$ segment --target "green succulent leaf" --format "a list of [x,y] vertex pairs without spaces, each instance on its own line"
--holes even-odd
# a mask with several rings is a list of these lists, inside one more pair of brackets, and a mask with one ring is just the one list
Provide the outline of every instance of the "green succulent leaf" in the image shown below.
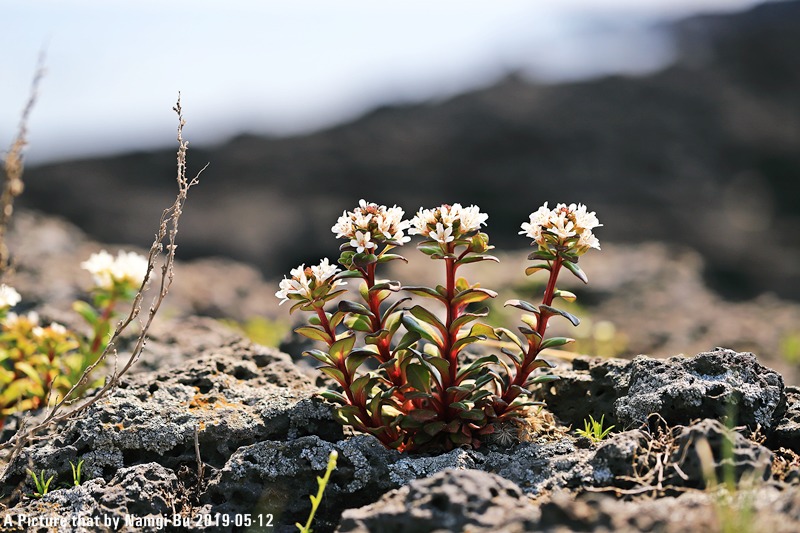
[[332,358],[339,361],[344,360],[352,350],[356,339],[355,335],[351,334],[341,338],[335,342],[330,346],[329,352]]
[[551,252],[540,249],[536,251],[529,254],[528,259],[531,260],[540,260],[551,261],[555,259],[556,255]]
[[344,320],[345,325],[350,329],[356,331],[368,333],[372,332],[372,325],[370,321],[367,316],[361,315],[348,315]]
[[588,278],[584,271],[579,267],[577,263],[570,261],[564,261],[563,265],[576,277],[581,280],[584,284],[588,284]]
[[461,265],[479,262],[484,261],[489,261],[500,262],[498,258],[490,255],[482,255],[472,255],[466,256],[456,261],[456,265]]
[[363,269],[372,264],[376,263],[378,259],[376,255],[372,254],[362,253],[358,253],[353,256],[353,264]]
[[[337,280],[353,278],[361,278],[361,273],[357,270],[345,270],[339,273],[332,279]],[[352,266],[352,260],[353,252],[344,252],[341,257],[344,257],[346,253]],[[342,263],[341,258],[340,259],[339,263]]]
[[378,344],[386,339],[391,337],[391,332],[385,329],[381,329],[377,331],[369,334],[365,336],[365,343],[373,345]]
[[425,424],[423,427],[423,431],[430,436],[434,436],[442,432],[446,428],[446,423],[442,421],[435,421]]
[[367,392],[378,379],[372,377],[368,375],[364,375],[355,379],[350,385],[350,389],[354,396],[358,397],[360,395]]
[[458,401],[456,402],[452,402],[449,406],[449,407],[458,411],[466,411],[470,409],[469,405],[462,401]]
[[403,324],[408,331],[414,331],[420,334],[422,338],[427,340],[435,344],[441,348],[444,344],[442,339],[439,335],[438,330],[429,324],[423,322],[419,322],[411,316],[405,315],[402,318]]
[[527,385],[546,383],[558,380],[560,379],[560,377],[552,374],[543,374],[529,379],[527,382]]
[[394,349],[394,353],[407,349],[415,344],[421,338],[421,334],[416,331],[408,331],[400,340],[400,341]]
[[397,254],[390,254],[386,253],[379,256],[378,261],[380,263],[384,263],[395,260],[400,260],[404,262],[408,263],[408,260],[402,256]]
[[519,338],[516,334],[509,330],[501,327],[502,328],[495,328],[495,330],[499,336],[504,336],[506,337],[515,344],[523,351],[525,350],[525,346],[523,342]]
[[359,303],[347,300],[341,300],[338,305],[338,310],[345,313],[350,313],[367,316],[371,318],[374,317],[373,313],[365,306]]
[[525,275],[529,276],[541,270],[551,270],[551,266],[547,263],[537,263],[537,264],[530,266],[525,269]]
[[323,363],[328,364],[333,364],[334,362],[330,357],[328,353],[322,351],[317,349],[308,350],[303,352],[303,356],[307,355],[312,357]]
[[407,286],[402,289],[413,294],[419,296],[437,299],[442,302],[446,302],[446,296],[441,294],[435,290],[427,287],[419,286],[420,287],[412,286]]
[[536,359],[528,364],[526,368],[530,371],[540,368],[555,368],[555,365],[543,359]]
[[449,375],[450,367],[450,362],[443,358],[438,356],[423,355],[422,357],[424,361],[434,367],[438,371],[440,375]]
[[459,370],[457,374],[457,379],[460,380],[465,376],[469,376],[470,375],[477,370],[485,366],[498,363],[498,359],[496,355],[489,355],[478,358],[469,365]]
[[348,401],[345,396],[339,393],[334,391],[327,390],[320,393],[320,397],[321,396],[326,399],[343,405],[347,405]]
[[75,301],[73,304],[73,310],[79,314],[89,325],[93,327],[96,326],[98,319],[98,313],[91,305],[86,302],[82,301]]
[[431,390],[430,385],[431,375],[429,371],[424,365],[413,363],[406,368],[406,376],[410,385],[415,389],[419,391],[430,392]]
[[381,291],[386,291],[395,292],[400,291],[402,287],[400,283],[396,281],[382,281],[377,283],[369,289],[370,292]]
[[[417,249],[424,254],[431,256],[440,255],[442,254],[442,249],[440,245],[436,244],[427,244],[425,242],[418,244]],[[431,241],[425,241],[428,242],[433,242]]]
[[544,305],[540,305],[539,309],[542,313],[546,312],[552,315],[559,315],[565,318],[571,322],[574,326],[578,326],[580,324],[580,320],[577,317],[566,311],[561,310],[551,306]]
[[477,409],[473,409],[460,412],[458,416],[463,419],[478,421],[484,420],[486,417],[485,413],[481,410]]
[[346,379],[344,373],[336,367],[328,366],[320,366],[320,371],[331,377],[343,386],[346,382]]
[[432,313],[426,309],[418,305],[417,305],[409,309],[409,311],[414,317],[436,328],[444,339],[447,335],[447,329],[441,321]]
[[561,337],[552,337],[554,338],[545,339],[540,345],[540,349],[553,348],[561,346],[574,342],[575,340],[571,338]]
[[473,289],[468,289],[461,292],[454,298],[452,303],[456,307],[464,306],[471,303],[480,302],[497,296],[496,292],[487,289],[479,288],[471,288]]
[[354,375],[356,371],[367,359],[376,355],[375,353],[367,350],[357,350],[349,353],[345,360],[345,365],[347,370],[350,375]]
[[578,298],[575,294],[569,291],[561,290],[556,290],[554,293],[554,297],[559,297],[568,302],[573,302]]
[[477,336],[467,336],[460,339],[453,344],[451,350],[454,353],[458,353],[470,344],[487,339],[487,337],[483,335]]
[[329,334],[315,327],[307,326],[303,326],[295,329],[295,332],[308,338],[314,340],[325,342],[326,344],[330,344],[332,340]]
[[478,318],[484,317],[488,315],[489,311],[488,307],[483,307],[473,313],[464,313],[453,321],[451,325],[451,329],[455,331],[459,329],[464,325]]
[[525,301],[517,299],[513,299],[505,302],[504,307],[512,306],[537,315],[539,314],[539,310],[533,305]]
[[494,328],[488,325],[481,323],[476,324],[470,329],[469,336],[481,336],[493,339],[498,341],[499,337]]

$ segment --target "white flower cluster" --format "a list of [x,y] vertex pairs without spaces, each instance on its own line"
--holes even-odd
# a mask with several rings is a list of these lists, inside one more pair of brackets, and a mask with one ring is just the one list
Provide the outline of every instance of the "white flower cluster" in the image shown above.
[[14,306],[21,301],[21,297],[19,293],[13,288],[3,283],[0,287],[0,309],[8,308]]
[[31,311],[21,316],[16,313],[11,312],[3,319],[2,324],[3,328],[7,331],[19,328],[25,331],[30,331],[34,338],[42,340],[45,339],[64,339],[69,333],[65,326],[55,322],[46,327],[40,326],[40,317],[35,311]]
[[[531,238],[542,248],[548,249],[554,237],[559,245],[563,245],[572,239],[571,246],[580,254],[584,253],[591,248],[600,249],[599,242],[592,232],[594,228],[602,226],[594,212],[588,212],[586,206],[582,204],[573,204],[567,205],[560,202],[553,210],[549,209],[547,202],[530,216],[530,222],[522,224],[520,234],[524,234]],[[547,241],[549,235],[551,240]]]
[[296,268],[290,271],[291,278],[284,278],[279,285],[280,290],[276,292],[275,296],[281,299],[280,305],[289,300],[289,295],[298,295],[303,299],[309,300],[313,298],[313,291],[323,285],[328,283],[329,287],[325,294],[339,286],[347,284],[340,280],[335,280],[330,283],[331,278],[340,271],[335,265],[331,265],[326,257],[321,261],[319,265],[307,267],[303,264]]
[[378,244],[389,241],[395,244],[404,244],[411,239],[403,233],[409,226],[409,221],[403,220],[404,210],[396,206],[388,208],[385,206],[367,202],[362,198],[357,208],[353,212],[344,211],[332,228],[337,238],[345,238],[350,239],[350,245],[359,253],[368,252],[376,248]]
[[452,205],[446,204],[434,209],[420,209],[411,221],[413,227],[409,230],[409,234],[418,234],[436,241],[444,245],[479,229],[481,225],[485,225],[489,215],[480,212],[479,207],[474,205],[463,207],[457,203]]
[[35,327],[39,325],[39,315],[35,311],[31,311],[24,315],[21,316],[13,312],[9,313],[3,320],[3,326],[9,330],[17,327],[21,325],[26,326]]
[[81,263],[81,267],[92,274],[96,286],[102,289],[113,289],[115,285],[128,284],[137,288],[142,282],[147,271],[148,262],[144,257],[134,252],[119,251],[116,258],[103,249],[100,253],[92,254],[88,260]]

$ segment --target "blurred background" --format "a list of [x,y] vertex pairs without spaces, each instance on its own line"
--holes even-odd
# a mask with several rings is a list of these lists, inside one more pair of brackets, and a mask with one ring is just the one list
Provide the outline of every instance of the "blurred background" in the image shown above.
[[[529,213],[545,202],[585,202],[605,225],[596,232],[604,247],[623,246],[617,271],[676,260],[696,266],[702,288],[720,299],[702,302],[751,302],[765,294],[774,299],[758,308],[764,316],[800,293],[800,1],[686,0],[436,1],[209,1],[138,2],[4,0],[0,8],[4,29],[0,36],[0,146],[9,146],[41,51],[47,70],[30,124],[25,193],[19,204],[66,218],[100,241],[149,245],[159,213],[173,198],[176,118],[170,108],[182,90],[191,172],[211,163],[191,195],[180,235],[180,257],[188,259],[218,255],[250,263],[268,279],[277,279],[297,264],[337,255],[338,244],[329,230],[339,214],[363,199],[402,206],[408,213],[444,202],[476,203],[490,216],[488,230],[498,249],[515,250],[529,245],[516,231]],[[800,332],[791,344],[800,361]],[[680,316],[680,300],[666,309]],[[627,350],[654,348],[643,342]]]

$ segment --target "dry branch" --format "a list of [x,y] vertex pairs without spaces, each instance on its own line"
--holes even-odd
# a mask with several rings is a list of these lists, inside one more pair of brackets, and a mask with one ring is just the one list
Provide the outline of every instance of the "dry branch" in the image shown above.
[[[74,419],[105,396],[119,384],[120,380],[138,359],[145,346],[149,329],[171,285],[174,275],[173,269],[178,225],[190,188],[198,183],[198,178],[207,166],[200,170],[196,176],[190,180],[186,176],[186,155],[189,143],[183,139],[182,133],[185,122],[182,113],[179,93],[177,102],[174,108],[179,120],[177,138],[179,146],[177,153],[177,174],[178,192],[174,203],[162,212],[158,230],[148,255],[148,265],[145,277],[132,303],[129,314],[119,322],[106,348],[97,360],[85,370],[81,378],[49,411],[43,420],[23,430],[22,424],[15,435],[6,442],[0,445],[0,450],[10,449],[5,469],[0,476],[0,480],[5,478],[11,465],[27,443],[34,439],[39,432],[52,425]],[[89,374],[112,353],[116,359],[117,353],[115,347],[122,334],[133,321],[139,318],[145,291],[149,284],[158,261],[166,248],[166,252],[160,265],[161,275],[158,290],[153,299],[144,322],[140,319],[141,329],[136,341],[125,363],[119,371],[115,370],[107,377],[104,385],[93,397],[83,400],[75,395],[80,386],[88,381]],[[80,402],[77,406],[68,411],[62,412],[65,407]]]
[[15,138],[3,159],[3,165],[5,176],[2,192],[0,196],[0,277],[2,277],[9,265],[9,255],[5,240],[8,223],[13,213],[13,200],[22,193],[24,189],[22,178],[24,166],[22,153],[27,143],[28,122],[37,98],[39,85],[45,73],[44,64],[44,54],[41,54],[39,60],[30,89],[28,100],[23,110]]

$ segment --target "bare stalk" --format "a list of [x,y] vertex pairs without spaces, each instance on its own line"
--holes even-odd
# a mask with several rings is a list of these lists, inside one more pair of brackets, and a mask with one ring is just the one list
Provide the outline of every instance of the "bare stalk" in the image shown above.
[[0,277],[2,277],[9,265],[9,255],[5,240],[8,224],[13,212],[13,200],[22,193],[24,189],[22,178],[24,167],[22,153],[27,144],[28,122],[37,98],[39,85],[45,73],[44,62],[44,53],[41,53],[30,89],[28,100],[23,110],[18,127],[17,134],[9,149],[3,159],[3,166],[5,174],[5,179],[0,197]]
[[[157,232],[148,255],[148,267],[142,283],[132,303],[128,315],[119,322],[106,348],[94,363],[87,367],[79,381],[51,408],[44,420],[23,430],[23,425],[11,439],[0,445],[0,450],[11,449],[5,469],[0,475],[0,479],[4,479],[10,466],[24,447],[25,443],[33,439],[38,432],[54,424],[74,419],[105,396],[118,385],[121,379],[139,358],[145,346],[151,324],[168,292],[174,277],[173,269],[176,246],[175,242],[178,231],[178,225],[190,188],[198,183],[199,176],[206,169],[207,165],[190,181],[186,176],[186,155],[189,143],[183,139],[182,132],[185,122],[182,113],[179,93],[177,103],[173,109],[178,116],[179,123],[177,138],[179,145],[177,153],[177,174],[178,192],[174,203],[163,211]],[[161,261],[161,276],[158,291],[154,296],[144,322],[140,318],[141,329],[135,344],[124,365],[107,377],[104,386],[92,397],[86,400],[67,412],[61,412],[63,408],[81,400],[76,394],[79,387],[88,381],[90,375],[110,354],[117,355],[115,346],[123,333],[133,321],[139,318],[145,291],[165,247],[167,252]]]

